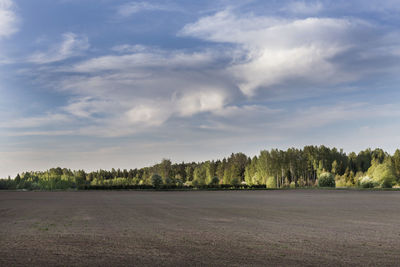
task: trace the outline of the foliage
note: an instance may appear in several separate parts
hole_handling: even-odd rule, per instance
[[[242,153],[233,153],[228,157],[221,160],[210,160],[203,162],[173,163],[168,159],[164,159],[158,164],[138,169],[123,169],[99,170],[87,173],[82,170],[75,171],[64,168],[54,168],[44,171],[19,173],[14,179],[0,179],[0,189],[56,190],[60,189],[141,188],[178,188],[183,187],[212,188],[271,188],[319,186],[336,186],[340,187],[363,186],[371,186],[370,182],[362,178],[369,176],[373,181],[373,186],[390,187],[396,184],[400,185],[400,149],[396,150],[393,156],[380,149],[368,149],[361,151],[357,154],[353,152],[346,154],[341,150],[320,146],[306,146],[302,149],[290,148],[285,151],[276,149],[262,150],[258,155],[251,158]]]
[[[377,186],[378,184],[375,180],[368,176],[366,176],[362,177],[359,181],[359,183],[360,187],[365,188],[373,188]]]
[[[396,180],[395,170],[393,166],[393,164],[391,160],[386,160],[382,163],[381,164],[379,160],[373,160],[373,162],[371,166],[368,170],[368,175],[370,175],[376,184],[377,183],[380,187],[385,188],[391,188],[394,184]]]
[[[151,182],[153,187],[156,188],[160,188],[163,182],[162,178],[161,176],[157,174],[153,174],[151,178]]]
[[[335,187],[335,178],[333,174],[328,172],[323,172],[318,178],[318,186],[321,187]]]
[[[267,180],[266,187],[269,188],[276,188],[277,186],[275,177],[271,176],[267,178]]]
[[[209,184],[212,185],[218,185],[220,181],[218,177],[214,176],[210,182]]]

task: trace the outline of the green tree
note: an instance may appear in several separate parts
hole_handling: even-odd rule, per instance
[[[211,180],[209,184],[212,185],[216,186],[216,185],[220,184],[218,183],[220,182],[218,177],[214,176]]]
[[[195,166],[193,177],[194,175],[193,182],[196,185],[205,185],[206,183],[206,169],[204,165],[205,164],[201,164],[196,167]]]
[[[337,174],[338,172],[338,164],[336,160],[334,160],[332,164],[331,171],[333,174]]]
[[[153,174],[151,178],[151,183],[154,188],[160,188],[163,182],[163,180],[161,176],[157,174]]]
[[[21,180],[21,178],[19,174],[18,173],[14,180],[16,184],[19,184]]]
[[[322,172],[318,178],[318,186],[321,187],[335,187],[335,178],[333,174],[328,172]]]
[[[393,157],[393,166],[396,177],[397,183],[400,183],[400,150],[398,149],[397,149],[394,154]]]
[[[274,176],[269,176],[266,181],[266,187],[269,188],[277,188],[276,180]]]
[[[371,166],[368,170],[368,175],[382,187],[385,188],[390,188],[392,187],[396,180],[395,170],[394,169],[391,160],[384,160],[384,162],[383,163],[379,163],[379,158],[378,160],[374,160]]]

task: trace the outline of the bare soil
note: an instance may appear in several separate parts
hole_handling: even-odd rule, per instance
[[[400,265],[400,192],[328,190],[279,190],[275,191],[185,191],[181,192],[127,191],[29,192],[0,192],[0,266],[115,266],[120,265],[151,266],[266,266],[271,265],[306,266],[387,266]]]

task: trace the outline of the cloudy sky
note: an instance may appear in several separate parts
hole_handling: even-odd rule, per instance
[[[400,5],[398,0],[371,0],[293,1],[277,0],[133,1],[111,0],[0,0],[0,178],[28,170],[42,170],[56,166],[85,170],[142,167],[169,157],[174,162],[223,158],[233,152],[243,152],[255,156],[261,149],[299,147],[309,144],[335,146],[348,151],[357,151],[369,147],[380,147],[392,153],[400,143]]]

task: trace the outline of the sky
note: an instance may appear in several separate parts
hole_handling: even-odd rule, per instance
[[[329,0],[309,1],[275,0],[135,1],[112,0],[0,0],[0,177],[14,176],[18,172],[47,169],[56,166],[86,170],[145,167],[167,158],[175,162],[188,162],[222,158],[234,152],[243,152],[253,157],[262,149],[299,147],[306,145],[323,145],[340,148],[347,152],[379,147],[392,154],[400,143],[400,2],[396,0]]]

